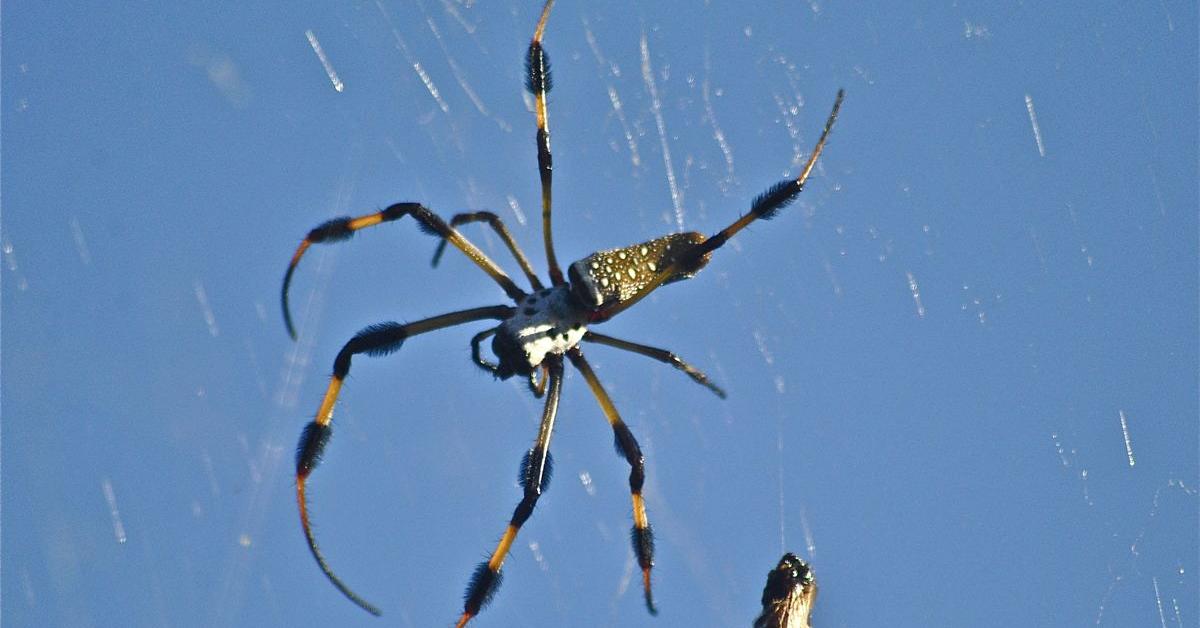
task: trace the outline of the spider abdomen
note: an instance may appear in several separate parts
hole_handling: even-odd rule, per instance
[[[562,355],[580,343],[585,333],[589,312],[577,304],[567,285],[560,285],[531,294],[519,303],[513,316],[502,323],[493,339],[493,350],[499,361],[498,376],[504,379],[514,374],[527,375],[540,365],[547,355]]]
[[[568,273],[574,295],[586,306],[595,309],[631,298],[652,281],[661,270],[678,261],[683,266],[665,279],[663,284],[690,278],[708,263],[711,253],[688,259],[694,248],[705,241],[705,236],[697,231],[672,234],[630,246],[596,252],[570,265]]]

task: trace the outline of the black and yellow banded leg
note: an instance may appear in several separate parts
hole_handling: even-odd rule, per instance
[[[537,128],[536,138],[538,165],[541,187],[543,237],[549,275],[553,285],[562,285],[565,281],[554,250],[552,232],[552,172],[553,168],[548,121],[547,94],[552,89],[552,82],[549,59],[541,44],[548,19],[554,0],[547,0],[544,6],[527,53],[526,65],[527,75],[526,88],[533,95]]]
[[[755,220],[769,220],[775,217],[778,212],[794,201],[801,192],[823,150],[839,112],[844,96],[844,90],[839,90],[834,104],[818,141],[805,165],[797,177],[780,181],[754,199],[750,211],[702,243],[692,254],[698,256],[706,254],[722,246],[734,235]]]
[[[726,398],[726,393],[723,389],[711,382],[705,374],[677,356],[673,352],[612,337],[594,332],[589,331],[583,336],[583,341],[596,343],[639,354],[672,366],[688,375],[693,381],[706,387],[722,399]]]
[[[358,230],[397,220],[406,215],[411,215],[416,219],[421,230],[432,235],[437,235],[453,244],[494,280],[510,298],[518,301],[527,296],[500,268],[497,264],[461,234],[430,210],[419,203],[396,203],[379,212],[359,217],[342,217],[331,219],[311,230],[295,251],[286,271],[281,292],[281,301],[286,327],[290,336],[295,340],[296,334],[289,308],[289,287],[295,270],[301,258],[312,244],[337,242],[349,239]]]
[[[781,210],[794,201],[801,192],[825,146],[829,135],[836,120],[844,97],[844,90],[839,90],[834,104],[812,153],[798,176],[778,182],[753,200],[750,211],[717,233],[696,245],[684,256],[659,269],[654,278],[633,295],[609,306],[596,315],[595,320],[608,320],[633,305],[681,271],[722,246],[738,232],[756,220],[771,220]]]
[[[333,411],[343,383],[349,372],[353,356],[362,353],[375,357],[383,356],[398,350],[408,337],[464,323],[487,319],[502,320],[511,316],[513,308],[501,305],[469,309],[433,317],[407,324],[388,322],[370,326],[361,331],[345,344],[335,359],[332,377],[315,419],[305,427],[297,449],[296,472],[297,499],[302,527],[309,547],[323,573],[346,597],[365,610],[375,615],[381,615],[380,610],[358,595],[337,577],[320,551],[309,519],[305,489],[308,476],[319,463],[332,431],[331,426]]]
[[[653,615],[658,615],[653,599],[651,585],[651,572],[653,565],[654,544],[652,528],[649,523],[642,492],[645,478],[644,457],[634,436],[621,418],[612,401],[578,347],[574,347],[566,355],[584,377],[613,429],[617,452],[627,461],[631,468],[629,479],[633,510],[633,523],[631,534],[633,549],[642,573],[644,597],[648,611]]]
[[[452,217],[449,224],[453,227],[474,222],[487,222],[503,241],[528,279],[534,292],[544,288],[528,260],[501,219],[494,212],[480,211],[479,212],[463,213],[457,214]],[[446,240],[441,240],[436,249],[431,263],[434,268],[438,265],[445,249]]]
[[[500,541],[488,560],[478,565],[472,576],[465,594],[463,611],[456,626],[462,628],[492,599],[501,582],[501,568],[521,528],[531,515],[542,492],[548,487],[552,464],[549,447],[561,393],[563,366],[560,356],[547,357],[549,371],[548,393],[538,435],[533,445],[522,461],[520,479],[524,495],[515,509],[508,525]]]

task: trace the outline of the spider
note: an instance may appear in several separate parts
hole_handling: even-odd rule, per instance
[[[551,88],[550,62],[541,42],[554,0],[546,0],[526,56],[526,87],[534,97],[538,170],[541,184],[542,234],[550,284],[543,284],[501,220],[491,212],[459,213],[448,223],[419,202],[402,202],[370,215],[334,218],[312,229],[296,249],[284,275],[281,299],[287,332],[297,338],[288,305],[288,290],[296,267],[310,245],[344,241],[360,230],[411,216],[422,231],[441,238],[432,262],[436,266],[447,243],[458,249],[494,280],[515,305],[497,305],[461,310],[404,324],[385,322],[365,327],[345,344],[334,360],[332,376],[315,417],[304,429],[297,448],[296,489],[301,525],[309,548],[324,575],[350,600],[375,616],[382,612],[348,587],[334,572],[319,549],[310,521],[305,493],[309,475],[318,464],[331,435],[333,410],[355,355],[378,357],[397,351],[408,338],[436,330],[489,319],[501,323],[474,335],[470,342],[473,362],[499,379],[526,377],[531,392],[545,401],[538,435],[522,460],[519,478],[524,493],[490,558],[476,567],[467,587],[457,628],[462,628],[492,599],[500,583],[502,566],[521,527],[527,522],[549,481],[552,463],[549,448],[562,387],[565,358],[578,370],[598,402],[613,431],[618,454],[628,462],[633,521],[631,541],[641,573],[645,604],[650,614],[657,614],[651,588],[654,542],[642,492],[645,477],[643,452],[583,354],[581,343],[593,343],[639,354],[675,367],[723,399],[726,393],[703,373],[670,351],[597,333],[588,328],[611,319],[663,285],[693,277],[730,238],[755,220],[772,218],[799,195],[823,149],[844,97],[840,89],[814,150],[797,177],[777,183],[754,199],[749,212],[709,238],[698,232],[674,233],[630,246],[596,252],[569,265],[565,275],[556,258],[552,237],[552,162],[546,98]],[[524,291],[490,258],[456,229],[460,224],[486,222],[500,237],[528,280],[532,291]],[[480,344],[490,337],[495,363],[483,357]]]

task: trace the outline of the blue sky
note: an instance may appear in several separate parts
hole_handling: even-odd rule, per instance
[[[606,5],[559,0],[545,37],[556,79],[550,102],[558,255],[563,262],[681,229],[715,233],[806,159],[839,86],[848,91],[841,118],[808,189],[787,211],[738,235],[695,280],[667,287],[597,331],[673,349],[730,391],[723,402],[667,366],[599,346],[587,354],[647,453],[647,502],[658,540],[657,619],[643,611],[629,542],[628,471],[581,376],[568,376],[554,441],[556,478],[517,541],[500,594],[472,626],[749,626],[767,573],[786,549],[810,559],[820,584],[816,626],[1195,626],[1198,552],[1197,19],[1194,3],[753,3]],[[386,614],[377,620],[356,609],[325,581],[303,546],[292,493],[293,448],[320,400],[335,352],[362,326],[505,302],[503,292],[452,250],[436,271],[427,264],[436,243],[406,222],[364,232],[345,245],[311,249],[293,284],[300,341],[286,337],[276,298],[286,262],[307,230],[332,216],[369,213],[396,201],[420,201],[444,215],[487,208],[500,214],[542,270],[533,121],[523,89],[522,60],[540,5],[446,2],[68,7],[53,3],[5,2],[2,17],[2,266],[0,620],[11,626],[427,626],[453,623],[471,569],[493,546],[519,497],[516,469],[537,428],[539,405],[518,382],[494,382],[469,362],[470,325],[418,338],[387,359],[359,358],[344,390],[326,460],[310,481],[316,531],[335,570]],[[516,275],[499,239],[471,227],[464,231]]]

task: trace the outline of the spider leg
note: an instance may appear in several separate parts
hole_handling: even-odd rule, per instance
[[[470,342],[472,351],[472,358],[475,363],[483,369],[489,371],[495,376],[499,367],[497,364],[488,361],[481,356],[480,344],[483,340],[496,334],[498,329],[492,328],[483,331],[473,336]]]
[[[510,298],[518,301],[527,295],[501,270],[499,266],[460,233],[427,208],[418,203],[407,202],[394,204],[379,212],[358,217],[342,217],[331,219],[311,230],[295,251],[286,271],[281,292],[281,301],[286,328],[290,336],[295,340],[296,334],[290,312],[288,293],[293,274],[304,253],[312,244],[337,242],[348,239],[358,230],[397,220],[406,215],[412,215],[421,230],[448,240],[472,260],[498,284]]]
[[[594,332],[589,331],[583,336],[583,341],[601,344],[646,356],[672,366],[688,375],[693,381],[706,387],[722,399],[726,398],[726,393],[723,389],[711,382],[706,375],[670,351],[615,338]]]
[[[701,260],[723,245],[738,232],[757,219],[769,220],[790,203],[802,192],[805,183],[822,152],[839,112],[845,92],[839,89],[831,112],[825,124],[821,135],[811,155],[797,177],[780,181],[754,199],[750,211],[717,233],[692,247],[687,254],[660,268],[654,278],[629,298],[618,301],[594,315],[595,322],[607,320],[631,306],[684,270],[696,265],[697,260]]]
[[[332,377],[315,419],[305,427],[298,446],[296,464],[296,489],[301,523],[309,548],[322,571],[334,586],[358,606],[375,615],[380,615],[381,611],[354,592],[336,576],[319,549],[309,519],[306,496],[306,481],[310,473],[319,464],[325,447],[332,433],[331,423],[335,404],[343,382],[348,374],[353,356],[364,353],[373,357],[383,356],[398,350],[408,337],[464,323],[485,319],[504,319],[511,315],[513,308],[501,305],[464,310],[432,317],[407,324],[388,322],[369,326],[361,331],[345,344],[335,359]]]
[[[651,570],[653,566],[654,543],[652,530],[647,517],[642,491],[645,477],[644,457],[634,436],[619,415],[613,403],[579,348],[575,347],[567,353],[569,359],[584,377],[613,429],[617,452],[627,461],[631,468],[629,480],[633,506],[633,523],[631,534],[633,549],[642,572],[645,603],[650,614],[657,615],[651,588]]]
[[[548,367],[544,362],[540,370],[542,375],[539,381],[536,371],[531,372],[528,381],[530,390],[536,398],[542,398],[545,392],[549,375]]]
[[[526,88],[534,97],[537,128],[536,141],[541,189],[543,237],[549,275],[553,286],[565,283],[562,271],[558,263],[553,246],[552,229],[552,171],[553,167],[548,124],[547,94],[552,87],[549,59],[542,46],[542,40],[547,22],[554,0],[547,0],[544,6],[528,49],[526,63],[527,75]]]
[[[500,218],[494,213],[486,211],[469,213],[454,214],[449,223],[451,227],[457,227],[462,224],[474,222],[487,222],[500,237],[513,255],[535,291],[540,290],[544,287],[541,283],[528,260]],[[431,265],[437,267],[444,252],[447,241],[443,238],[439,243],[433,257]]]
[[[523,488],[523,498],[516,507],[504,534],[488,560],[478,565],[471,578],[465,594],[463,612],[456,624],[457,628],[462,628],[489,602],[496,592],[501,582],[501,568],[521,527],[531,515],[540,496],[549,484],[552,462],[549,452],[549,447],[560,398],[563,368],[560,356],[549,357],[549,387],[538,435],[531,449],[526,453],[522,462],[519,479]]]
[[[472,357],[474,362],[482,368],[497,377],[499,366],[483,358],[481,353],[480,344],[483,340],[498,333],[495,327],[478,333],[471,339]],[[531,372],[528,379],[529,389],[536,398],[542,398],[545,392],[549,373],[547,364],[543,364],[540,370],[542,374],[540,381],[537,376],[537,370]]]

